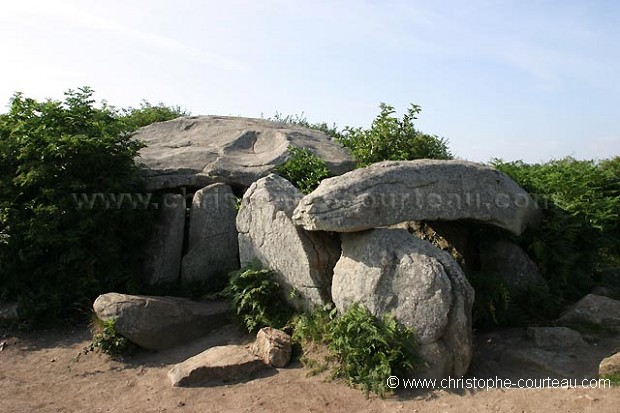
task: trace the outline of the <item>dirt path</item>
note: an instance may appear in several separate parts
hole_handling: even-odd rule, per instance
[[[56,330],[25,334],[5,335],[6,346],[0,353],[0,412],[188,412],[420,412],[620,412],[620,388],[604,389],[516,389],[448,392],[439,390],[400,394],[383,399],[376,397],[365,398],[364,394],[341,383],[327,381],[322,377],[306,377],[306,373],[298,363],[284,369],[271,371],[249,382],[197,388],[172,388],[166,374],[173,364],[201,351],[209,340],[222,344],[226,342],[238,342],[246,339],[233,331],[224,329],[219,335],[183,348],[167,352],[138,354],[126,362],[114,361],[103,355],[91,353],[77,357],[80,352],[90,342],[86,327],[73,330]]]

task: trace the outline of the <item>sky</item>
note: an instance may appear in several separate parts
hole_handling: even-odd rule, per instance
[[[446,138],[456,157],[485,163],[493,158],[539,162],[570,156],[580,159],[603,159],[620,154],[620,2],[613,0],[552,1],[516,0],[409,1],[401,0],[227,0],[223,1],[171,0],[4,0],[0,13],[0,104],[8,102],[16,90],[36,99],[62,99],[64,91],[90,85],[96,92],[95,97],[118,107],[139,106],[142,100],[182,106],[195,115],[211,114],[255,117],[304,113],[309,121],[348,126],[369,127],[382,101],[395,107],[400,117],[412,103],[423,107],[415,126],[421,131]]]

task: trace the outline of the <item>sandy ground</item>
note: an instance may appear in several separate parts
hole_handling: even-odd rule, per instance
[[[4,348],[0,352],[0,412],[274,412],[541,412],[620,412],[620,388],[602,389],[571,388],[547,389],[461,390],[455,391],[433,390],[401,392],[382,399],[376,396],[365,397],[361,391],[348,387],[344,383],[329,381],[323,376],[308,377],[298,362],[285,369],[268,371],[248,382],[224,384],[197,388],[173,388],[166,375],[172,365],[200,352],[208,345],[241,342],[246,339],[231,328],[225,328],[213,336],[184,347],[160,353],[141,352],[124,361],[115,361],[102,354],[93,353],[77,356],[89,344],[89,334],[86,327],[71,329],[60,329],[31,333],[3,333]]]

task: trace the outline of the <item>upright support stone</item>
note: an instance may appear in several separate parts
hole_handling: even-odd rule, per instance
[[[225,277],[227,273],[239,268],[238,247],[236,224],[236,199],[231,188],[224,184],[213,184],[196,192],[193,199],[189,222],[188,253],[183,257],[182,268],[182,278],[183,282],[192,281],[213,281],[218,277]]]
[[[322,232],[307,232],[292,223],[291,216],[302,195],[290,182],[274,173],[255,182],[244,195],[237,219],[237,228],[239,232],[239,246],[241,266],[255,258],[276,272],[281,287],[284,291],[284,297],[293,305],[298,308],[312,309],[313,305],[323,305],[331,302],[330,289],[334,266],[340,255],[338,239]]]
[[[414,329],[419,345],[419,351],[428,364],[426,370],[418,372],[424,378],[440,378],[462,376],[467,372],[472,355],[472,311],[474,292],[457,263],[445,252],[401,229],[382,228],[363,232],[342,234],[342,255],[335,268],[332,286],[332,297],[337,308],[342,312],[355,303],[360,303],[374,315],[379,317],[390,313],[401,323]]]
[[[145,250],[145,279],[151,285],[178,281],[180,275],[184,236],[185,220],[186,211],[185,200],[181,194],[164,194],[158,206],[158,212],[150,240]]]

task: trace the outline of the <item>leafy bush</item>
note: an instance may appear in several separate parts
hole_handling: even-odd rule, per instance
[[[334,138],[351,151],[360,166],[366,166],[376,162],[388,160],[441,159],[452,159],[447,140],[434,135],[425,134],[415,129],[413,122],[421,111],[421,106],[412,104],[401,120],[394,116],[395,111],[393,106],[381,102],[380,113],[373,121],[370,129],[346,127],[341,132],[336,125],[329,126],[325,123],[310,123],[303,115],[290,115],[284,116],[278,113],[270,120],[297,125],[320,131]]]
[[[111,319],[104,321],[95,316],[91,325],[91,331],[92,339],[90,344],[85,350],[86,353],[98,350],[111,356],[124,356],[129,354],[137,348],[124,337],[119,334],[116,330],[115,321]]]
[[[294,324],[293,340],[304,342],[312,341],[326,343],[336,363],[332,376],[345,378],[350,385],[359,385],[366,393],[374,392],[382,396],[389,390],[386,385],[386,379],[392,375],[404,374],[419,364],[420,360],[416,353],[416,348],[413,330],[402,326],[392,317],[387,315],[381,319],[377,318],[361,305],[354,305],[339,317],[335,317],[335,311],[327,308],[315,310],[313,313],[300,316]]]
[[[277,328],[281,328],[285,326],[293,313],[290,307],[282,298],[279,284],[275,279],[273,271],[262,268],[258,261],[254,261],[247,266],[230,274],[230,278],[227,286],[222,292],[223,296],[231,300],[235,312],[243,326],[250,332],[255,332],[266,326]]]
[[[331,126],[324,122],[318,123],[310,123],[305,116],[303,112],[299,115],[284,115],[278,112],[272,117],[266,119],[267,120],[301,126],[310,129],[317,130],[326,134],[327,135],[337,139],[341,138],[342,136],[341,132],[339,132],[338,127],[334,124]]]
[[[472,311],[472,318],[473,324],[477,327],[488,327],[500,324],[504,324],[508,317],[508,311],[510,306],[511,298],[507,289],[503,282],[495,274],[491,274],[480,272],[471,272],[467,277],[475,292],[475,299]]]
[[[143,101],[139,108],[132,108],[122,109],[122,114],[121,118],[130,129],[135,129],[155,123],[174,119],[181,116],[188,116],[191,114],[177,106],[167,106],[162,103],[155,105],[153,105],[146,101]]]
[[[95,107],[91,89],[86,87],[66,92],[64,101],[47,100],[43,103],[17,93],[13,98],[8,112],[0,116],[0,299],[18,300],[21,318],[43,322],[64,319],[91,305],[93,299],[100,293],[109,291],[136,292],[139,282],[141,247],[150,230],[151,212],[125,203],[114,208],[91,208],[78,205],[75,194],[111,194],[143,192],[136,178],[135,157],[142,144],[131,138],[131,133],[139,122],[104,104],[99,108]],[[131,110],[132,117],[140,112]]]
[[[416,130],[413,123],[421,108],[413,103],[401,120],[394,116],[395,111],[393,107],[382,102],[380,106],[381,112],[373,121],[370,129],[354,128],[346,127],[339,140],[342,144],[351,150],[361,167],[366,165],[385,160],[410,160],[426,158],[433,159],[451,159],[452,157],[447,145],[447,140],[435,136],[422,133]]]
[[[592,161],[580,161],[570,158],[539,164],[529,165],[520,161],[506,163],[499,160],[493,160],[493,166],[511,176],[518,184],[536,197],[544,208],[544,219],[537,229],[526,231],[523,236],[517,239],[535,261],[549,284],[551,296],[563,300],[574,301],[587,293],[604,268],[618,264],[620,237],[618,212],[620,208],[620,162],[617,158],[599,163]]]
[[[310,193],[319,185],[321,181],[329,176],[329,170],[324,162],[309,150],[305,148],[298,148],[291,145],[288,149],[291,155],[287,162],[277,168],[276,172],[281,176],[289,181],[304,194]]]

